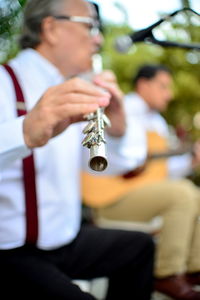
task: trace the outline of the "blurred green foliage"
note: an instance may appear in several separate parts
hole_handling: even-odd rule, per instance
[[[27,0],[3,0],[1,1],[0,2],[0,61],[1,63],[6,61],[15,56],[19,49],[18,47],[17,40],[20,32],[22,20],[22,8]]]

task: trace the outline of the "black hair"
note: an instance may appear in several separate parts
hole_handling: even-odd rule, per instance
[[[132,81],[133,81],[133,84],[135,84],[137,83],[139,79],[144,78],[148,80],[149,78],[149,80],[153,78],[157,75],[158,72],[163,71],[169,73],[171,76],[171,70],[167,67],[163,65],[159,64],[146,64],[142,66],[138,69],[138,70]]]
[[[88,0],[88,2],[92,4],[94,7],[97,14],[97,19],[99,23],[99,28],[102,34],[104,31],[103,24],[101,16],[100,11],[99,5],[95,2],[91,0]]]

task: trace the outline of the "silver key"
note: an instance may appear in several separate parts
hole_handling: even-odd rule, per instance
[[[82,144],[83,146],[87,146],[89,149],[94,142],[95,140],[95,133],[93,132],[91,132],[83,139]]]
[[[90,132],[95,130],[96,124],[97,123],[93,120],[91,120],[86,126],[83,130],[83,133],[86,134]]]
[[[111,123],[109,118],[104,114],[102,116],[104,123],[105,126],[111,127]]]

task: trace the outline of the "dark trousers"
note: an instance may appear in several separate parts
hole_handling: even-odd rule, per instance
[[[71,243],[58,249],[48,251],[40,250],[32,246],[26,246],[16,249],[0,251],[0,278],[1,294],[6,295],[6,299],[43,299],[90,300],[95,299],[93,296],[80,290],[78,286],[72,283],[70,279],[87,279],[105,276],[109,278],[109,285],[106,300],[146,300],[150,299],[152,288],[153,259],[154,249],[153,241],[149,235],[140,232],[100,229],[93,226],[83,226],[80,231],[76,239]]]

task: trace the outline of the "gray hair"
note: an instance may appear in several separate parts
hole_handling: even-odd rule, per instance
[[[61,13],[64,6],[64,4],[68,1],[66,0],[29,0],[26,5],[25,8],[24,13],[23,28],[21,36],[19,40],[19,43],[22,49],[29,48],[34,48],[41,42],[40,37],[41,29],[41,25],[44,18],[48,16],[52,16]]]

